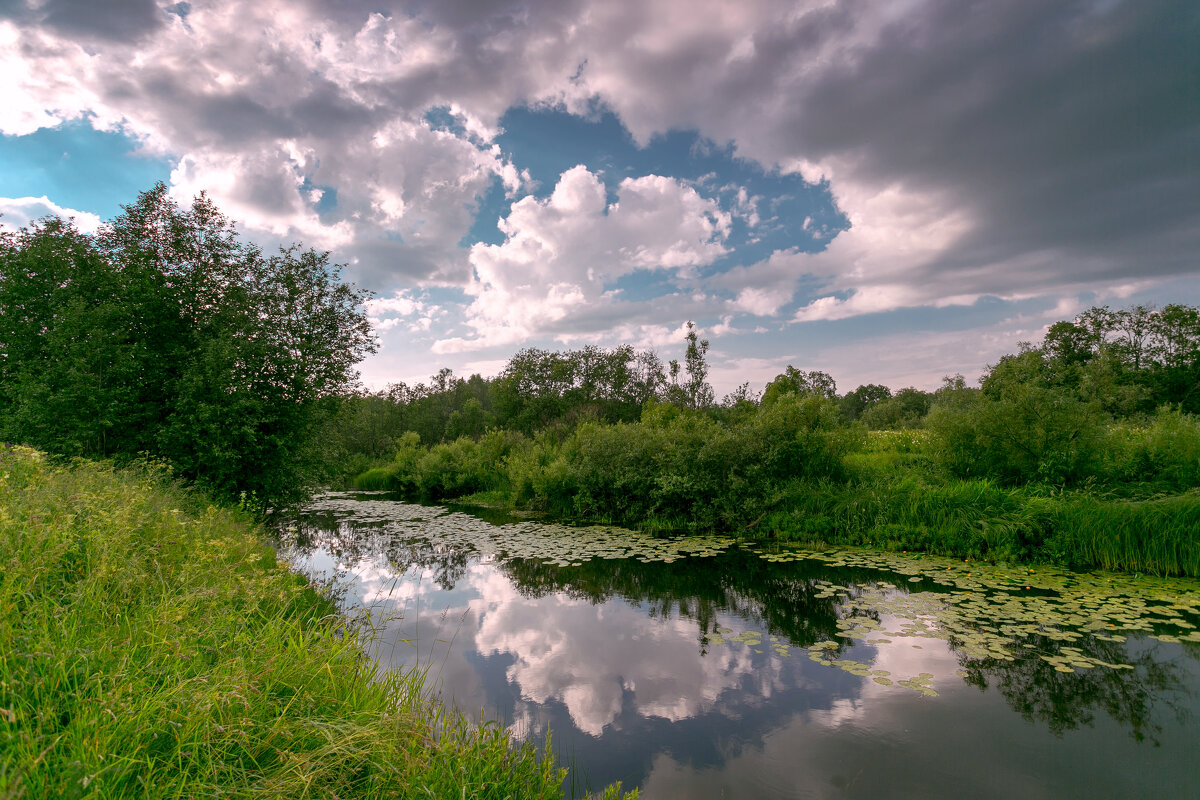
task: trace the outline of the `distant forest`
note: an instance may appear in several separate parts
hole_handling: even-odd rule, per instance
[[[1172,304],[1160,309],[1098,307],[1050,326],[1040,343],[1023,343],[988,369],[977,389],[950,375],[935,392],[868,384],[841,394],[829,374],[788,366],[757,395],[745,384],[717,402],[707,381],[707,343],[689,327],[682,360],[665,362],[651,350],[589,347],[567,351],[522,350],[493,379],[440,372],[430,383],[346,396],[320,437],[335,484],[438,502],[456,502],[585,523],[617,524],[653,532],[722,531],[753,539],[917,551],[1009,562],[1055,562],[1070,566],[1200,576],[1200,329],[1200,309]]]

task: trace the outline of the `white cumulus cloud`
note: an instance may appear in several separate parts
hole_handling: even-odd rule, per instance
[[[499,223],[506,240],[499,245],[477,244],[471,248],[470,262],[476,276],[467,291],[475,298],[467,310],[467,323],[476,335],[443,339],[434,346],[438,352],[457,352],[516,342],[532,336],[554,334],[557,325],[579,310],[621,304],[610,288],[616,279],[641,271],[663,271],[676,277],[690,277],[696,268],[713,262],[727,252],[724,242],[731,225],[730,215],[691,187],[675,179],[654,175],[623,179],[617,189],[617,202],[609,203],[604,185],[599,176],[581,164],[563,173],[550,196],[542,200],[529,195],[512,204],[510,214]],[[597,318],[606,330],[612,319]]]

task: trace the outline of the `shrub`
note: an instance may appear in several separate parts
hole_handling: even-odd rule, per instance
[[[544,436],[509,460],[509,478],[519,502],[560,513],[639,524],[655,523],[692,528],[735,527],[777,497],[783,486],[797,479],[842,476],[842,457],[857,443],[858,431],[842,425],[834,402],[820,396],[785,394],[735,425],[725,425],[703,413],[667,405],[649,405],[638,423],[607,425],[595,421],[583,422],[558,446]]]
[[[368,491],[391,490],[395,488],[394,483],[396,475],[394,465],[371,468],[354,477],[352,483],[354,488]]]
[[[1061,485],[1099,474],[1107,421],[1097,405],[1083,402],[1065,391],[1021,383],[995,396],[967,396],[949,399],[932,408],[926,424],[941,439],[936,454],[941,463],[961,477],[985,476],[1013,484],[1036,480]]]
[[[422,495],[435,499],[452,498],[476,492],[506,488],[508,480],[505,462],[512,449],[525,440],[522,434],[508,431],[494,430],[483,435],[478,442],[466,437],[461,437],[453,442],[436,445],[420,456],[413,470],[416,487]]]
[[[1118,480],[1136,482],[1153,482],[1177,490],[1200,487],[1200,419],[1169,406],[1159,409],[1146,425],[1139,426],[1128,424],[1116,426],[1110,439],[1109,451],[1110,455],[1109,475]]]

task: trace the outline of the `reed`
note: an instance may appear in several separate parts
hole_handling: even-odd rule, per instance
[[[844,484],[827,483],[794,486],[786,501],[757,527],[772,538],[808,543],[860,546],[1008,562],[1054,562],[1078,569],[1098,568],[1163,575],[1200,576],[1200,492],[1134,500],[1080,492],[1066,493],[1004,487],[985,479],[936,482],[903,475],[859,480]]]

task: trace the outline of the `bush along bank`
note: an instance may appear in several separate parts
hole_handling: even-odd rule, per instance
[[[1111,422],[1066,403],[1045,400],[1047,414],[997,414],[997,404],[970,394],[946,397],[926,430],[866,431],[838,419],[832,400],[814,395],[783,395],[727,420],[665,404],[649,406],[638,422],[609,424],[586,420],[569,429],[550,429],[531,437],[503,429],[424,448],[411,432],[401,439],[393,460],[357,476],[356,488],[392,490],[414,498],[524,509],[556,519],[619,524],[654,531],[706,530],[736,533],[751,539],[861,546],[1010,562],[1052,562],[1079,569],[1102,568],[1155,574],[1200,575],[1200,420],[1168,407],[1137,422]]]
[[[358,637],[333,606],[278,563],[247,516],[171,485],[154,469],[117,471],[98,463],[57,466],[29,448],[2,448],[0,463],[0,797],[122,797],[560,798],[563,772],[530,745],[517,746],[496,726],[478,727],[428,700],[418,672],[378,674],[360,650]]]

